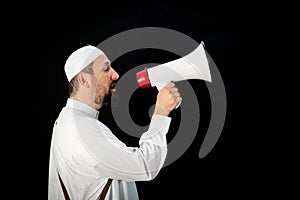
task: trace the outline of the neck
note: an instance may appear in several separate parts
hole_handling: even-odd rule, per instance
[[[71,95],[70,98],[73,99],[80,101],[93,108],[96,110],[99,110],[101,106],[102,105],[97,105],[93,99],[96,98],[92,96],[87,94],[78,93],[74,95]]]

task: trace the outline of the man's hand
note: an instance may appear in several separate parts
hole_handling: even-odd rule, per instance
[[[176,106],[182,99],[178,90],[173,82],[172,82],[168,84],[163,88],[161,89],[157,95],[156,105],[155,107],[154,114],[156,114],[168,116],[169,114]]]

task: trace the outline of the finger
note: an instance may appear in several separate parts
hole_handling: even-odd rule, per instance
[[[169,89],[174,93],[178,91],[178,88],[174,87]]]
[[[165,87],[170,89],[174,87],[176,85],[172,82],[168,84],[165,86]]]
[[[177,97],[178,102],[181,102],[182,101],[182,97]]]
[[[180,97],[180,93],[178,92],[174,92],[176,93],[173,93],[175,97]]]

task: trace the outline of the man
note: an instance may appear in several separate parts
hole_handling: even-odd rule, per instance
[[[77,50],[70,55],[65,64],[65,71],[69,84],[69,97],[65,106],[60,113],[54,125],[51,144],[49,170],[49,178],[48,199],[55,200],[69,198],[73,200],[99,199],[100,195],[107,191],[105,199],[138,199],[138,194],[134,181],[141,181],[152,180],[158,173],[162,167],[166,157],[167,151],[166,133],[167,133],[171,120],[168,116],[171,111],[175,108],[178,102],[182,100],[178,91],[174,83],[170,83],[158,92],[155,109],[147,132],[143,133],[139,141],[139,147],[128,147],[114,136],[115,135],[104,124],[97,120],[98,116],[98,111],[116,90],[114,88],[115,82],[119,77],[118,73],[112,68],[109,60],[103,52],[96,47],[88,45]]]

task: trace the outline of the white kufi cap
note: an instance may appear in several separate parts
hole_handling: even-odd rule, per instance
[[[86,67],[99,56],[103,54],[104,54],[101,50],[96,47],[89,45],[81,48],[80,48],[72,53],[68,58],[65,64],[65,67],[64,67],[67,78],[69,82],[80,72]]]

